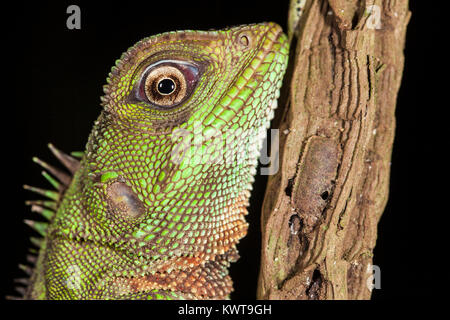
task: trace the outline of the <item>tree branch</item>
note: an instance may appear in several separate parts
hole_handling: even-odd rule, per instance
[[[369,299],[372,294],[367,280],[372,274],[370,267],[377,234],[377,224],[384,209],[388,196],[390,161],[395,125],[394,110],[403,68],[403,52],[406,27],[410,17],[407,0],[378,0],[374,1],[342,0],[308,0],[298,26],[295,56],[291,61],[291,76],[287,102],[280,116],[280,171],[269,178],[262,211],[262,255],[258,289],[258,299]]]

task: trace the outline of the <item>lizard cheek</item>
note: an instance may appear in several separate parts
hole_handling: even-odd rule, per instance
[[[136,218],[142,215],[145,211],[143,203],[139,200],[137,196],[129,186],[124,183],[120,182],[115,182],[107,187],[107,199],[110,206],[113,212],[125,218]]]

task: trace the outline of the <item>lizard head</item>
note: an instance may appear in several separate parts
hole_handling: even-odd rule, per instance
[[[170,132],[176,127],[187,128],[195,123],[221,130],[237,129],[237,120],[253,124],[252,117],[265,117],[276,92],[287,61],[287,40],[279,26],[272,23],[241,26],[217,31],[182,31],[165,33],[147,38],[139,42],[122,55],[113,68],[107,80],[108,84],[104,88],[105,96],[101,99],[105,110],[118,120],[122,125],[162,134]]]
[[[182,31],[165,33],[144,39],[125,52],[110,73],[102,100],[104,110],[100,127],[91,134],[91,154],[95,155],[95,166],[90,169],[106,178],[107,220],[108,228],[118,228],[127,225],[121,235],[132,252],[138,251],[159,260],[169,253],[174,256],[211,256],[224,253],[246,234],[247,225],[243,217],[261,145],[272,116],[288,57],[288,42],[280,27],[272,22],[237,27],[216,31]],[[109,179],[111,171],[115,179]]]

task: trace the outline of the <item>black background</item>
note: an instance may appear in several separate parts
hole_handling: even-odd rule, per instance
[[[13,114],[2,119],[2,127],[7,128],[3,142],[2,184],[7,187],[2,198],[5,209],[2,213],[2,255],[1,297],[13,293],[12,279],[21,275],[17,268],[18,262],[24,262],[31,232],[21,221],[34,216],[22,202],[35,196],[21,189],[23,184],[48,187],[48,183],[41,177],[39,168],[30,160],[35,155],[53,164],[57,164],[45,146],[49,141],[66,151],[83,150],[93,122],[100,112],[99,99],[106,76],[114,63],[126,49],[144,37],[165,31],[188,29],[216,29],[228,26],[265,21],[276,21],[286,30],[287,0],[273,1],[271,5],[264,1],[197,1],[180,2],[168,1],[125,1],[118,4],[111,2],[98,2],[94,4],[82,1],[29,4],[16,4],[16,9],[2,14],[9,15],[16,21],[7,28],[11,40],[4,44],[4,52],[8,56],[3,61],[4,68],[13,68],[15,88],[2,96],[13,101],[3,110]],[[424,19],[433,22],[437,17],[426,15],[418,8],[415,1],[411,1],[410,8],[413,14],[408,29],[405,53],[406,59],[402,85],[398,97],[396,135],[392,160],[390,198],[379,225],[379,234],[373,262],[381,268],[381,289],[374,291],[373,300],[421,298],[434,298],[433,284],[439,282],[431,264],[433,227],[443,214],[448,213],[436,210],[429,205],[432,197],[441,198],[447,194],[428,180],[431,161],[428,156],[437,151],[422,133],[434,127],[435,111],[446,107],[435,96],[437,88],[427,75],[431,64],[425,62],[425,55],[435,43],[436,32],[430,31],[434,26],[424,28]],[[250,225],[249,234],[238,246],[242,258],[232,266],[231,273],[235,286],[234,299],[254,299],[259,265],[259,217],[266,179],[258,175],[248,218]],[[66,7],[74,3],[81,7],[81,30],[67,30],[66,25]]]

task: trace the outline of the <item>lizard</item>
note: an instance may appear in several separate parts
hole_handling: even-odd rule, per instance
[[[236,245],[247,232],[246,214],[261,146],[275,109],[288,59],[289,41],[279,25],[268,22],[207,31],[174,31],[151,36],[140,41],[123,53],[109,74],[101,102],[102,110],[91,131],[84,152],[66,154],[49,143],[49,148],[67,170],[58,169],[36,157],[32,160],[45,168],[43,175],[57,190],[47,190],[27,185],[23,187],[49,199],[28,201],[28,205],[45,219],[24,221],[43,237],[30,239],[37,247],[30,259],[35,267],[21,266],[30,278],[19,280],[26,286],[19,289],[25,299],[227,299],[233,289],[228,267],[239,258]]]

